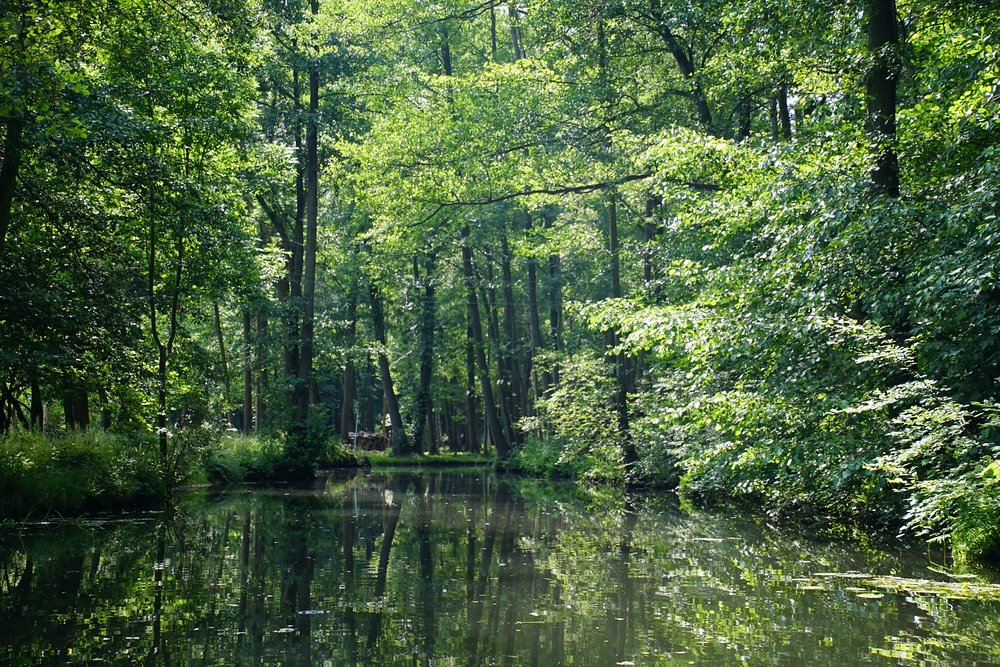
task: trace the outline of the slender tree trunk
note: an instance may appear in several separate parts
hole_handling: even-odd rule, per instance
[[[462,230],[462,241],[463,271],[467,291],[469,319],[475,355],[479,371],[480,385],[482,393],[487,430],[490,438],[496,448],[498,457],[504,460],[509,454],[510,448],[502,427],[493,397],[489,368],[486,357],[482,326],[477,298],[471,248],[469,242],[469,229],[466,225]]]
[[[780,138],[779,130],[778,109],[777,97],[770,97],[769,104],[770,138],[774,142],[778,142]]]
[[[383,307],[380,295],[376,286],[372,284],[370,288],[372,317],[376,338],[380,346],[378,357],[378,362],[384,397],[392,431],[390,440],[393,451],[401,454],[410,453],[410,447],[405,432],[397,395],[394,389],[389,362],[386,352],[387,339]]]
[[[104,430],[110,429],[113,421],[113,416],[111,402],[106,389],[104,386],[98,388],[98,396],[100,400],[101,408],[101,423]],[[39,404],[40,418],[44,415],[44,411]]]
[[[37,368],[32,366],[29,379],[30,383],[30,425],[32,429],[42,429],[44,413],[40,385],[38,378]]]
[[[168,435],[167,426],[167,398],[168,364],[172,355],[178,329],[178,317],[180,310],[181,279],[183,275],[185,246],[183,225],[178,231],[175,241],[177,255],[174,268],[173,286],[169,311],[169,326],[165,342],[160,332],[155,294],[155,284],[157,272],[157,223],[150,203],[149,233],[147,251],[147,286],[151,336],[157,351],[157,426],[161,471],[165,476],[165,481],[170,482]]]
[[[7,129],[3,152],[3,160],[0,166],[0,258],[5,254],[7,234],[9,230],[12,217],[12,210],[17,178],[21,163],[24,123],[20,118],[14,117],[6,121]]]
[[[72,429],[76,426],[76,422],[74,414],[74,410],[75,406],[73,398],[73,390],[71,380],[67,377],[63,377],[62,397],[65,425],[67,429]]]
[[[256,380],[255,429],[259,433],[267,427],[266,411],[267,367],[267,349],[268,321],[266,313],[258,312],[256,316],[256,363],[257,371]]]
[[[301,119],[307,115],[301,104],[302,93],[301,74],[298,66],[294,65],[292,71],[292,93],[295,111],[293,120],[295,152],[298,158],[296,166],[295,181],[296,202],[293,229],[286,245],[288,253],[287,265],[287,279],[283,280],[285,289],[284,307],[284,366],[286,377],[292,381],[293,389],[285,395],[285,415],[295,416],[298,409],[297,405],[301,355],[300,350],[302,299],[302,277],[303,271],[305,222],[307,203],[305,176],[308,160],[303,144]],[[297,40],[292,39],[293,49],[297,49]],[[279,298],[282,285],[279,281]]]
[[[713,126],[713,117],[705,94],[697,75],[694,63],[677,38],[664,21],[659,29],[659,34],[675,59],[678,68],[685,80],[689,82],[691,94],[700,124],[711,134],[715,134]]]
[[[627,359],[623,353],[618,352],[612,355],[616,382],[615,407],[618,419],[618,428],[622,441],[624,462],[628,469],[632,468],[639,459],[631,437],[628,414],[627,394],[628,390],[628,376]],[[617,217],[617,196],[612,192],[608,199],[607,212],[609,232],[609,249],[611,257],[611,298],[617,299],[623,297],[620,275],[620,256]],[[617,347],[619,340],[618,331],[611,331],[611,345]]]
[[[786,140],[790,140],[792,135],[791,120],[788,103],[788,92],[786,84],[782,84],[778,90],[777,98],[778,114],[780,122],[781,132],[781,137]]]
[[[736,109],[736,114],[738,122],[738,126],[735,138],[737,142],[741,142],[749,138],[751,132],[752,112],[753,110],[752,103],[748,96],[744,96],[739,102]]]
[[[562,350],[562,335],[563,331],[562,310],[562,277],[561,258],[559,254],[550,254],[548,260],[549,288],[549,331],[552,351],[558,352]],[[552,385],[558,385],[560,380],[558,364],[554,364],[551,373]],[[550,227],[552,222],[546,221],[546,227]]]
[[[466,446],[466,452],[481,452],[477,428],[477,404],[475,391],[476,371],[476,364],[474,342],[474,335],[471,322],[471,309],[473,305],[470,300],[469,309],[469,321],[467,325],[466,356],[466,414],[465,432],[467,441]]]
[[[514,61],[523,59],[525,55],[523,35],[523,31],[519,19],[520,15],[517,3],[511,3],[508,7],[508,13],[510,17],[511,25],[510,31],[511,33],[511,42],[514,54]]]
[[[896,108],[898,56],[897,52],[898,34],[895,0],[868,0],[868,48],[874,62],[867,74],[866,83],[867,122],[876,162],[871,174],[873,188],[876,192],[892,197],[899,197],[899,165],[895,146],[896,134]]]
[[[353,360],[349,355],[346,361],[343,373],[342,388],[343,399],[341,408],[340,433],[343,441],[350,442],[350,433],[355,431],[354,406],[355,371]],[[356,321],[357,307],[356,286],[352,282],[352,289],[348,304],[349,334],[349,340],[353,342],[356,336]]]
[[[533,376],[540,379],[533,381],[534,390],[533,403],[537,401],[546,391],[551,382],[551,375],[547,369],[539,375],[534,367],[537,355],[544,347],[542,336],[538,303],[537,260],[531,256],[527,260],[527,281],[529,320],[531,343],[529,362],[529,369]]]
[[[217,301],[213,301],[214,326],[219,350],[225,394],[224,406],[226,421],[229,423],[231,392],[230,378],[227,355],[223,332],[219,305]]]
[[[512,426],[511,417],[512,412],[510,388],[511,384],[508,358],[504,351],[500,331],[495,288],[493,287],[494,277],[491,261],[487,254],[486,261],[487,275],[485,281],[480,279],[480,293],[483,305],[486,309],[489,339],[495,349],[494,356],[496,360],[498,372],[498,401],[499,416],[507,442],[510,442]]]
[[[303,309],[301,331],[300,361],[296,386],[297,393],[295,421],[300,423],[305,419],[310,403],[310,384],[313,380],[315,290],[318,216],[318,180],[319,176],[318,149],[319,61],[315,54],[310,64],[308,85],[309,91],[306,143],[306,166],[305,173],[306,195],[306,224],[302,295]],[[318,15],[318,0],[311,0],[310,5],[312,16]]]
[[[253,373],[253,347],[252,314],[247,310],[243,315],[243,336],[244,340],[243,359],[243,434],[250,434],[253,429],[253,394],[254,382]]]
[[[158,349],[157,384],[157,427],[160,461],[162,469],[166,474],[169,455],[167,424],[167,376],[168,358],[165,346],[159,344]]]
[[[513,444],[519,440],[517,427],[517,422],[521,415],[527,411],[524,403],[525,397],[520,367],[518,363],[516,347],[518,342],[516,320],[516,311],[513,292],[511,262],[511,253],[506,230],[501,234],[501,265],[502,289],[504,300],[504,320],[505,336],[502,342],[502,348],[509,374],[509,401],[510,437]]]
[[[90,421],[89,398],[89,393],[86,387],[78,382],[73,385],[73,410],[76,426],[82,430],[89,428]]]
[[[425,256],[423,284],[423,292],[421,300],[421,317],[419,351],[420,372],[415,404],[416,413],[414,417],[414,450],[422,453],[427,435],[427,426],[432,409],[431,383],[433,375],[433,366],[436,322],[436,310],[435,289],[433,276],[436,259],[435,253],[431,251]],[[433,433],[431,433],[431,442],[433,445]]]

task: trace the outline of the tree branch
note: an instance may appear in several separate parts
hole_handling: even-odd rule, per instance
[[[533,195],[558,195],[583,194],[603,190],[626,183],[648,179],[653,176],[653,172],[636,173],[605,181],[575,185],[569,185],[532,188],[479,199],[467,200],[456,200],[438,203],[430,213],[418,222],[412,223],[410,227],[416,227],[427,223],[442,211],[452,208],[471,206],[483,206]],[[718,191],[722,188],[717,184],[692,181],[686,181],[679,179],[669,179],[671,181],[697,191],[712,192]]]

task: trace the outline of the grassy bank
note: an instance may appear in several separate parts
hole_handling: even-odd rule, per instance
[[[357,452],[357,458],[362,465],[368,465],[372,467],[457,467],[490,465],[493,461],[493,457],[488,455],[460,452],[453,452],[434,454],[422,454],[396,455],[386,452]]]
[[[45,433],[17,430],[0,437],[0,519],[24,520],[76,515],[97,511],[135,509],[162,504],[175,486],[187,484],[222,485],[283,480],[303,475],[302,466],[290,459],[285,437],[231,435],[202,428],[192,428],[171,437],[171,452],[166,472],[161,466],[158,441],[152,433],[119,434],[98,430]],[[358,460],[332,439],[323,443],[317,450],[319,467],[358,466]]]
[[[33,432],[15,431],[0,439],[0,518],[23,519],[78,514],[83,512],[147,506],[165,498],[168,488],[159,472],[157,445],[152,437],[124,436],[98,431],[74,432],[53,436]]]

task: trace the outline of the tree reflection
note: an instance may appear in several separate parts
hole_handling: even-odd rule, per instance
[[[1000,603],[861,590],[856,579],[819,579],[815,573],[861,571],[929,576],[925,563],[888,552],[862,552],[839,543],[812,542],[711,515],[685,515],[653,497],[599,499],[575,497],[563,487],[499,480],[483,472],[415,474],[401,473],[327,479],[315,489],[258,490],[214,498],[189,498],[175,517],[40,529],[0,542],[0,622],[5,632],[0,663],[20,664],[111,661],[157,665],[218,664],[472,665],[600,665],[683,662],[727,663],[749,655],[758,663],[856,663],[914,655],[927,662],[996,661],[1000,654]]]

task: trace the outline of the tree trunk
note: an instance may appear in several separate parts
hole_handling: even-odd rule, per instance
[[[778,107],[777,97],[770,97],[769,104],[770,138],[774,142],[778,142],[780,138],[779,130]]]
[[[227,424],[229,421],[231,393],[230,377],[226,349],[222,327],[219,305],[217,301],[213,301],[214,324],[220,356],[224,388],[225,392],[224,408]]]
[[[713,117],[706,97],[697,76],[695,65],[676,37],[664,21],[659,29],[660,36],[673,56],[684,79],[689,81],[691,97],[694,102],[699,122],[709,134],[716,134],[713,127]]]
[[[30,425],[32,429],[37,429],[41,430],[43,426],[44,410],[41,395],[41,390],[38,378],[37,369],[34,365],[31,369],[29,381],[30,381]]]
[[[561,258],[559,254],[551,254],[548,259],[549,289],[549,331],[552,351],[560,352],[562,348],[562,332],[563,328],[562,315],[562,279]],[[560,380],[558,364],[554,364],[551,373],[552,385],[558,385]],[[546,220],[546,228],[551,227],[551,221]]]
[[[107,430],[111,428],[113,420],[113,416],[111,402],[107,390],[103,387],[99,387],[98,392],[101,408],[102,429]],[[39,407],[41,416],[45,413],[40,405]]]
[[[254,385],[253,366],[252,314],[247,310],[243,316],[243,336],[244,340],[243,361],[243,434],[250,434],[253,429],[253,391]]]
[[[77,382],[73,388],[73,410],[75,422],[77,427],[82,430],[89,428],[90,419],[89,402],[89,394],[88,389]]]
[[[508,358],[504,352],[499,326],[499,316],[497,310],[495,288],[493,287],[494,277],[491,260],[487,254],[486,261],[487,275],[485,280],[480,280],[480,293],[482,302],[486,310],[489,340],[495,347],[495,357],[498,370],[498,387],[499,397],[498,408],[500,421],[506,440],[510,442],[510,435],[512,426],[511,417],[510,373],[508,363]]]
[[[16,188],[16,182],[21,162],[24,123],[21,119],[14,117],[7,121],[7,130],[4,145],[2,166],[0,166],[0,258],[4,255],[6,247],[6,239],[12,217],[13,200]]]
[[[429,418],[432,411],[431,383],[433,375],[433,362],[436,312],[435,289],[433,279],[436,256],[432,250],[425,256],[423,284],[423,293],[421,301],[421,317],[419,349],[419,361],[420,365],[419,380],[415,403],[414,428],[414,449],[418,452],[423,452]],[[433,441],[433,433],[431,433],[431,441]]]
[[[353,360],[349,355],[345,363],[342,382],[342,400],[340,424],[340,432],[342,440],[346,442],[351,442],[350,433],[355,431],[356,427],[354,416],[354,404],[355,370]],[[353,342],[356,336],[356,320],[357,306],[356,285],[352,282],[352,290],[348,301],[349,340]]]
[[[518,363],[516,350],[518,339],[517,335],[516,316],[512,282],[511,255],[507,233],[503,231],[501,237],[501,263],[502,289],[504,300],[504,313],[505,337],[502,343],[502,349],[506,359],[505,363],[509,373],[509,405],[510,435],[512,444],[519,440],[517,426],[517,422],[521,415],[527,411],[524,402],[525,398],[520,367]]]
[[[259,433],[267,427],[266,411],[267,365],[266,355],[267,351],[268,321],[266,313],[258,312],[256,316],[256,360],[257,372],[256,379],[255,430]]]
[[[533,381],[534,391],[533,402],[537,402],[538,398],[544,394],[551,382],[551,374],[546,370],[539,375],[535,368],[536,357],[539,351],[543,349],[544,344],[542,338],[538,302],[537,267],[537,260],[531,256],[527,260],[527,280],[528,302],[530,334],[531,344],[528,368],[526,372],[532,373],[533,378],[538,378]]]
[[[618,428],[622,442],[624,462],[628,469],[632,468],[639,459],[630,433],[627,402],[628,384],[628,376],[627,359],[623,353],[618,352],[612,355],[616,383],[615,400],[615,408],[618,419]],[[617,196],[612,192],[608,197],[607,211],[609,238],[609,250],[611,257],[611,295],[614,300],[623,297],[620,275],[620,265],[617,217]],[[611,331],[611,346],[617,347],[619,340],[618,331]]]
[[[751,131],[752,112],[753,110],[752,103],[748,96],[744,96],[737,105],[736,110],[736,114],[738,122],[738,126],[735,139],[738,143],[744,141],[749,138]]]
[[[377,287],[373,283],[370,288],[372,317],[376,338],[380,346],[378,357],[378,362],[384,397],[392,431],[390,435],[390,441],[393,451],[400,454],[410,453],[410,447],[405,432],[397,395],[394,390],[389,361],[386,353],[387,339],[383,307]]]
[[[896,134],[896,108],[898,56],[897,51],[898,35],[895,0],[868,0],[868,50],[874,61],[866,76],[866,93],[868,130],[875,157],[875,166],[871,173],[872,186],[876,192],[891,197],[899,197],[899,164],[895,146]]]
[[[489,369],[485,353],[485,347],[476,291],[472,253],[469,241],[469,229],[466,225],[462,230],[462,240],[463,272],[467,290],[469,321],[475,355],[479,371],[480,385],[482,393],[487,430],[490,438],[496,448],[498,457],[502,459],[507,458],[510,449],[499,418],[493,396]]]
[[[474,337],[471,320],[471,316],[473,304],[470,298],[469,311],[469,321],[467,327],[466,352],[466,369],[467,373],[466,390],[466,419],[465,430],[467,442],[466,451],[477,453],[481,451],[477,427],[477,404],[475,392],[476,370],[476,362],[474,344]]]
[[[319,176],[318,149],[319,61],[315,54],[309,68],[309,96],[306,141],[306,166],[305,170],[306,196],[306,226],[303,271],[302,302],[303,306],[300,351],[300,359],[296,389],[295,421],[300,423],[305,419],[310,403],[310,385],[313,380],[315,289],[318,215],[318,180]],[[318,13],[318,0],[310,0],[311,13],[315,17]]]
[[[787,86],[783,84],[779,88],[777,97],[778,113],[781,130],[781,137],[786,140],[790,140],[792,135],[791,122],[791,117],[788,105],[788,93]]]

